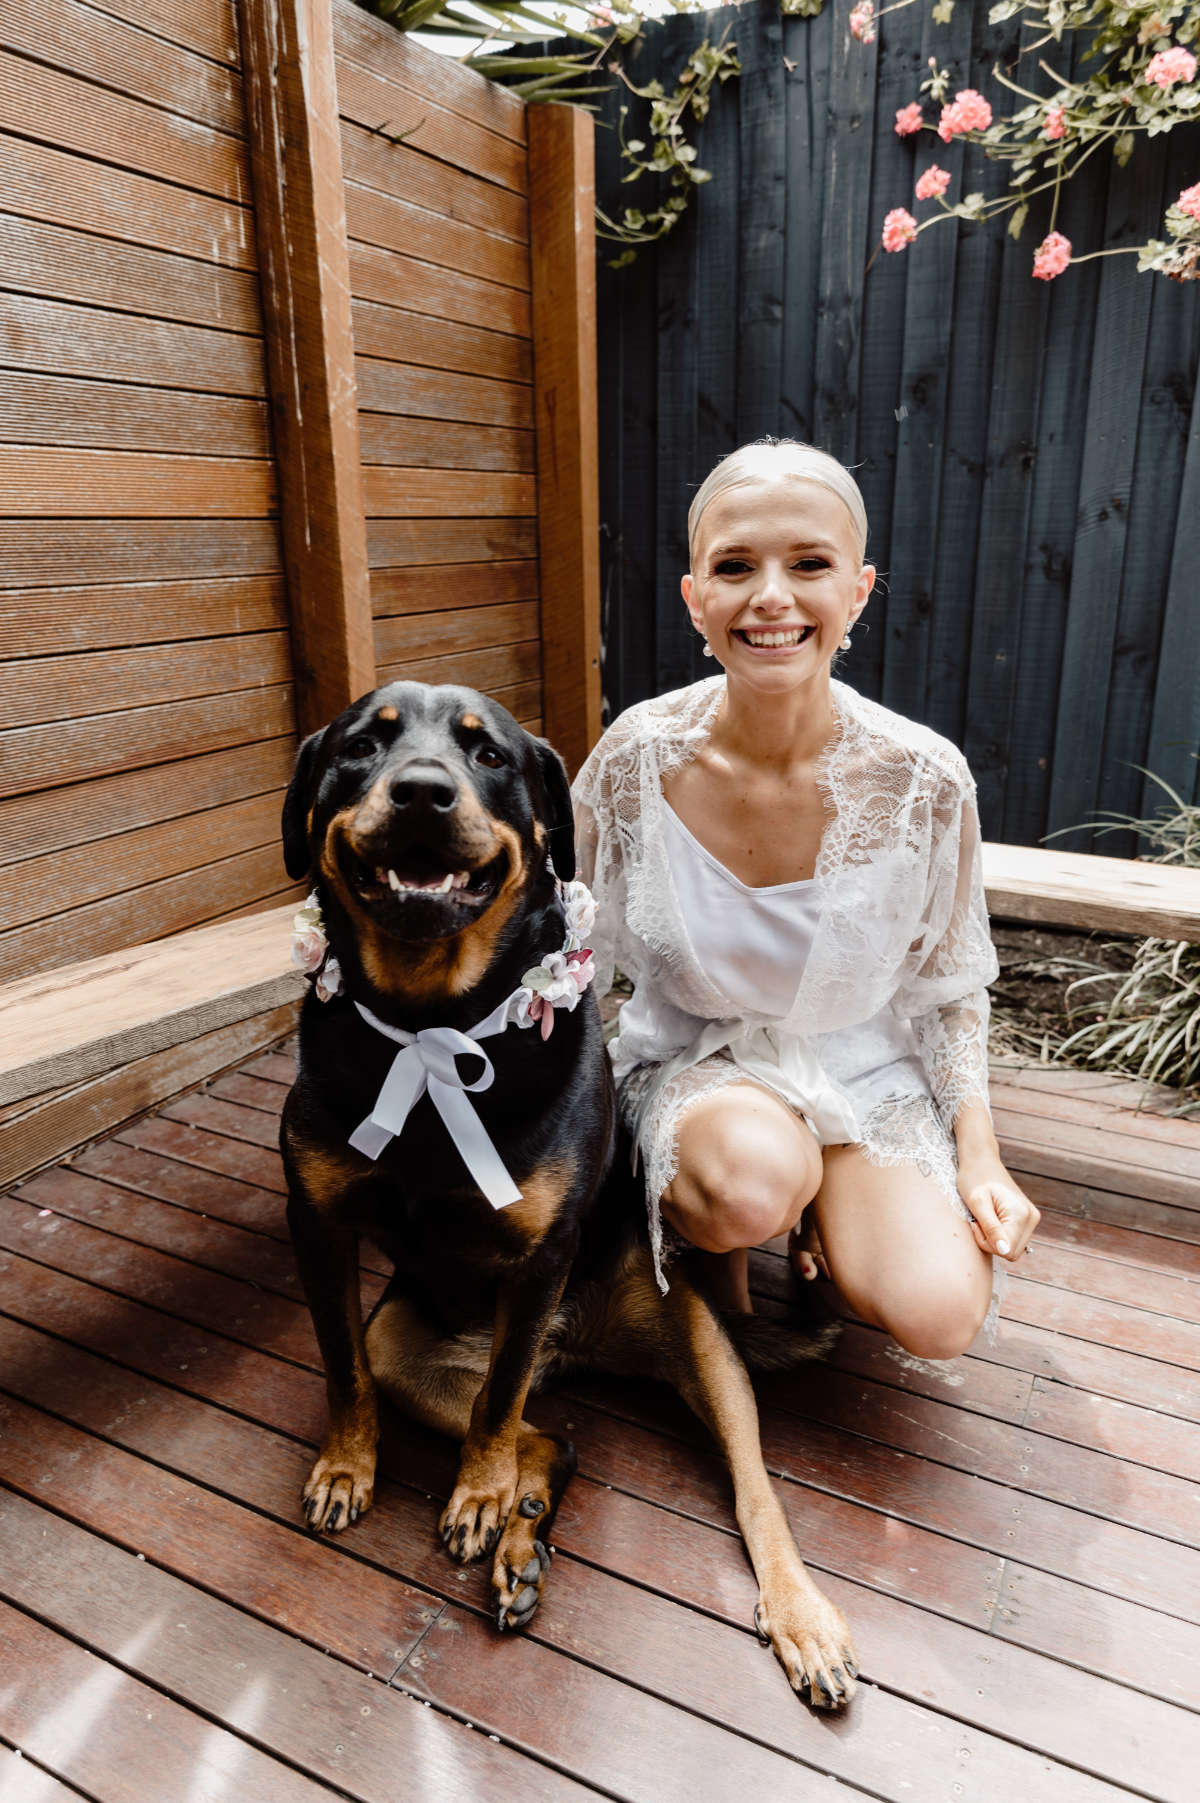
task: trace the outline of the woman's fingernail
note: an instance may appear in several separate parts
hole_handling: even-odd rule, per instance
[[[1002,1256],[1006,1256],[1010,1249],[1009,1243],[1005,1240],[997,1240],[996,1245],[997,1253]]]

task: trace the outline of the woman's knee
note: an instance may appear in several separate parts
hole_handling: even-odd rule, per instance
[[[881,1308],[879,1323],[905,1351],[916,1357],[932,1360],[949,1360],[966,1353],[986,1319],[991,1291],[978,1284],[928,1289],[893,1299]]]
[[[730,1107],[696,1125],[700,1130],[681,1135],[679,1171],[663,1197],[663,1209],[671,1223],[705,1250],[721,1252],[758,1244],[792,1227],[820,1184],[820,1151],[808,1130],[784,1114],[777,1121],[770,1112],[750,1106],[742,1110]]]

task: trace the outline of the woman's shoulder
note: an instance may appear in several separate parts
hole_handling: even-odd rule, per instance
[[[585,769],[598,770],[618,760],[637,755],[646,748],[703,729],[703,723],[712,712],[724,679],[718,676],[630,705],[611,723],[589,755]]]
[[[973,790],[974,782],[964,754],[952,741],[925,725],[858,694],[843,683],[834,683],[839,703],[852,720],[870,736],[878,755],[907,767],[913,776],[929,779],[962,793]]]

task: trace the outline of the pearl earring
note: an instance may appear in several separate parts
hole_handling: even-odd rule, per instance
[[[712,658],[714,654],[706,637],[702,644],[702,655],[707,658]]]
[[[840,643],[840,649],[844,651],[851,647],[851,638],[848,628]]]

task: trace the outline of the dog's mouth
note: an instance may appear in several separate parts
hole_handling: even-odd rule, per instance
[[[497,894],[508,871],[509,855],[503,847],[494,858],[475,868],[458,863],[447,852],[416,844],[399,853],[389,851],[387,863],[373,852],[363,855],[346,848],[343,865],[355,897],[385,923],[390,918],[435,914],[440,922],[465,921],[485,908]]]

